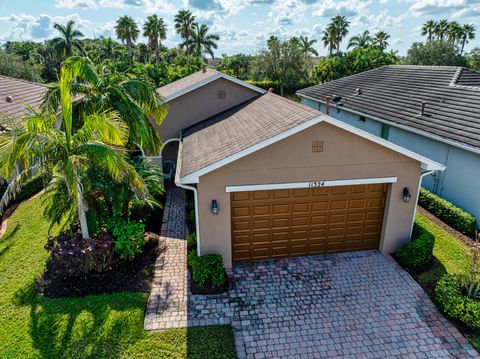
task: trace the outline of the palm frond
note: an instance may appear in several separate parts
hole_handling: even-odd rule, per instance
[[[100,113],[92,114],[85,117],[83,127],[75,133],[74,140],[78,143],[85,142],[94,139],[98,139],[103,143],[115,146],[125,146],[127,142],[129,130],[125,122],[121,120],[117,112],[113,111],[106,111]]]

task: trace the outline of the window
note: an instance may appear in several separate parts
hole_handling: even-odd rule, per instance
[[[312,141],[312,151],[313,153],[318,152],[323,152],[324,146],[324,141],[320,140],[314,140],[316,141]]]
[[[218,90],[218,99],[223,99],[221,100],[225,99],[226,95],[226,92],[224,90],[220,90],[219,92]]]
[[[359,116],[359,122],[365,123],[366,121],[366,117],[362,116]]]

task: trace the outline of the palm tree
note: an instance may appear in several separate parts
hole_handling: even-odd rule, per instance
[[[113,40],[111,37],[106,38],[102,37],[100,41],[98,49],[99,57],[102,59],[107,59],[114,60],[118,58],[122,53],[121,45]]]
[[[328,26],[323,32],[322,40],[324,44],[324,46],[328,48],[329,54],[331,57],[333,53],[334,52],[332,51],[336,49],[336,42],[337,40],[335,30],[332,26]]]
[[[193,25],[195,22],[195,18],[189,10],[179,10],[174,19],[175,27],[176,32],[184,39],[183,45],[185,46],[185,52],[187,59],[190,51],[189,47],[190,41],[190,37],[192,33]]]
[[[304,36],[299,36],[299,41],[302,53],[306,56],[304,57],[308,57],[311,55],[318,56],[318,52],[316,50],[313,46],[318,41],[315,39],[310,40],[308,37]]]
[[[80,38],[84,36],[83,33],[78,30],[74,29],[75,22],[73,20],[69,20],[65,26],[55,23],[54,27],[60,34],[60,36],[52,39],[52,44],[55,50],[60,54],[66,57],[72,56],[73,51],[74,47],[81,51],[82,51],[82,41]]]
[[[155,54],[155,58],[157,63],[159,62],[159,48],[161,44],[161,40],[166,39],[166,26],[163,19],[156,16],[158,15],[147,16],[147,20],[143,26],[143,35],[148,38],[151,47]]]
[[[208,34],[209,29],[206,24],[202,24],[194,23],[188,44],[184,43],[181,44],[181,47],[187,47],[199,58],[204,58],[203,54],[207,54],[214,58],[214,54],[213,49],[217,49],[217,42],[221,38],[216,34]]]
[[[78,98],[74,106],[74,112],[83,115],[88,115],[105,108],[111,108],[117,111],[119,117],[129,126],[129,146],[132,148],[137,144],[151,153],[158,153],[161,145],[161,141],[151,122],[160,125],[167,114],[167,107],[163,99],[156,94],[154,86],[142,80],[121,75],[104,64],[96,66],[90,59],[81,57],[70,57],[65,64],[66,71],[70,71],[76,81],[72,88],[73,94]],[[49,90],[42,104],[52,112],[57,111],[60,105],[60,95],[58,86],[52,85]]]
[[[373,44],[377,46],[381,49],[383,50],[387,48],[389,44],[388,41],[390,37],[390,35],[384,31],[380,31],[376,33],[373,38]]]
[[[434,30],[434,33],[437,39],[438,39],[441,41],[443,41],[447,33],[448,26],[449,24],[448,20],[444,19],[442,19],[436,23]]]
[[[433,37],[437,24],[434,20],[429,20],[423,24],[421,30],[421,35],[423,36],[427,36],[427,41],[431,41]]]
[[[371,44],[373,40],[368,30],[365,30],[363,33],[355,35],[356,36],[351,37],[348,44],[347,49],[350,49],[351,47],[356,48],[366,48],[371,45]]]
[[[116,179],[126,178],[141,191],[145,191],[145,184],[133,168],[126,160],[125,152],[119,148],[124,146],[128,137],[128,128],[124,122],[120,120],[116,112],[107,110],[96,112],[82,118],[74,117],[72,109],[72,97],[71,88],[75,79],[71,72],[62,67],[58,86],[59,100],[61,104],[60,129],[55,126],[57,119],[57,112],[32,112],[21,126],[13,131],[0,133],[0,168],[4,178],[8,178],[15,169],[17,164],[21,163],[25,169],[11,182],[1,200],[2,210],[26,181],[41,170],[49,171],[54,174],[55,181],[51,182],[50,187],[60,181],[67,190],[70,201],[76,205],[77,212],[83,238],[88,239],[89,235],[82,183],[86,170],[93,167],[105,170]]]
[[[116,23],[115,28],[116,34],[119,39],[127,46],[128,54],[131,60],[133,58],[133,44],[137,39],[139,35],[139,30],[137,24],[133,18],[127,15],[119,18]]]
[[[340,51],[340,45],[343,39],[348,33],[349,32],[348,28],[350,23],[347,21],[345,16],[343,16],[337,15],[331,19],[331,25],[329,26],[333,26],[335,37],[335,46],[338,54]]]
[[[457,21],[451,21],[448,25],[446,32],[446,34],[453,45],[455,45],[456,42],[461,35],[463,28]]]
[[[458,39],[460,41],[461,45],[461,54],[463,54],[464,48],[467,43],[471,40],[475,39],[475,28],[472,24],[467,24],[463,25],[463,26]]]

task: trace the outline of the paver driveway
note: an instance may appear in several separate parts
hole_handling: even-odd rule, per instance
[[[262,358],[285,357],[319,357],[391,358],[396,357],[431,358],[452,357],[479,357],[466,340],[439,312],[417,283],[391,259],[375,251],[295,258],[273,261],[251,262],[237,265],[234,271],[236,282],[236,293],[239,300],[239,325],[235,326],[238,335],[242,335],[247,357]],[[243,351],[239,350],[239,356],[244,356]]]

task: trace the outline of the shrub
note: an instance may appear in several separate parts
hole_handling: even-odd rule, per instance
[[[188,262],[192,269],[192,278],[196,285],[202,286],[210,282],[217,287],[221,286],[225,281],[225,273],[224,269],[222,256],[217,254],[206,254],[198,257],[194,251],[190,251],[188,255]]]
[[[426,229],[416,224],[412,233],[412,241],[403,246],[396,254],[397,260],[404,266],[411,269],[418,270],[425,268],[433,259],[433,249],[435,241],[435,236]]]
[[[120,217],[116,218],[112,219],[108,222],[107,226],[114,238],[114,249],[120,258],[132,260],[138,253],[141,253],[141,248],[145,242],[145,224],[133,221],[128,221]]]
[[[450,226],[455,229],[471,238],[476,239],[477,228],[476,223],[476,218],[471,214],[454,205],[448,201],[433,194],[426,189],[422,188],[420,191],[418,204]]]
[[[277,82],[270,80],[264,80],[256,81],[248,80],[247,82],[257,87],[259,87],[268,91],[271,87],[275,93],[280,93],[280,86]],[[284,94],[295,94],[299,90],[308,87],[316,85],[318,83],[312,80],[310,81],[302,81],[298,86],[292,85],[286,85],[284,88]]]
[[[87,274],[94,271],[101,272],[110,269],[113,259],[113,246],[114,242],[112,236],[105,232],[100,233],[97,238],[83,239],[79,232],[72,236],[67,232],[54,238],[50,238],[44,248],[51,253],[50,259],[54,265],[60,265],[66,273],[73,274],[80,272]]]
[[[197,244],[197,236],[195,232],[191,233],[186,237],[188,247],[196,250]]]
[[[480,301],[477,300],[464,295],[463,290],[462,282],[464,282],[464,278],[459,276],[453,276],[447,274],[441,278],[436,287],[435,294],[436,301],[438,302],[443,311],[451,317],[458,320],[472,328],[476,329],[480,329]]]

